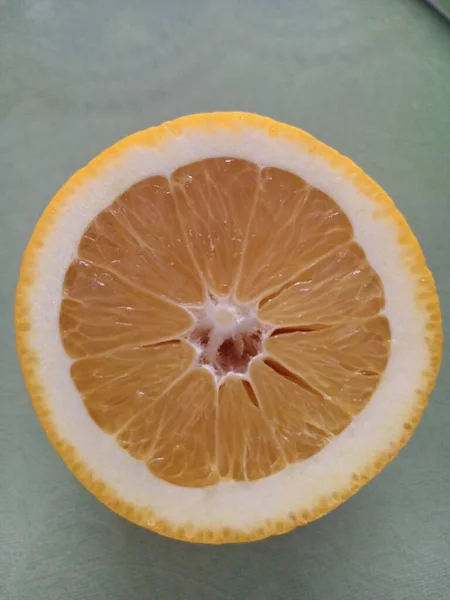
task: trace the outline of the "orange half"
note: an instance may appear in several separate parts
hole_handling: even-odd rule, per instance
[[[383,191],[351,162],[299,130],[255,115],[228,113],[187,117],[131,136],[100,155],[63,187],[41,217],[24,256],[16,300],[16,325],[19,354],[32,401],[50,439],[71,470],[100,500],[128,519],[166,535],[192,541],[219,542],[251,540],[286,531],[326,513],[355,492],[393,458],[415,428],[437,376],[441,355],[442,333],[439,306],[434,283],[415,238],[403,218]]]

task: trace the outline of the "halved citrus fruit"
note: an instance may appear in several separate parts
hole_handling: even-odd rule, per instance
[[[52,444],[79,480],[106,505],[135,523],[175,538],[205,542],[247,541],[286,531],[323,515],[349,497],[391,460],[410,436],[421,415],[439,369],[442,338],[440,312],[434,282],[414,236],[388,196],[354,164],[300,130],[255,115],[230,113],[190,116],[132,135],[103,153],[66,183],[42,215],[24,256],[16,300],[16,327],[20,359],[34,406]]]

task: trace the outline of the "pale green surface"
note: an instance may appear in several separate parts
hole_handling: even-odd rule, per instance
[[[107,510],[76,482],[47,442],[29,402],[15,355],[12,318],[14,289],[22,251],[41,211],[60,185],[95,154],[124,135],[183,113],[230,109],[256,111],[302,127],[352,157],[390,192],[417,235],[437,279],[445,319],[450,320],[450,286],[448,234],[450,221],[450,29],[444,20],[422,2],[411,0],[289,0],[240,1],[180,0],[168,2],[121,0],[71,3],[53,0],[0,0],[0,95],[1,269],[0,558],[0,600],[175,600],[179,599],[338,600],[446,600],[450,599],[450,382],[449,363],[446,359],[431,404],[413,441],[394,464],[349,502],[321,521],[282,537],[239,547],[204,548],[168,540],[133,526]]]

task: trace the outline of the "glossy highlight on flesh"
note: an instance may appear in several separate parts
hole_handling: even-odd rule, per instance
[[[93,421],[132,456],[146,464],[152,473],[173,484],[200,488],[226,480],[245,481],[261,479],[316,454],[349,425],[353,418],[367,405],[387,365],[390,346],[390,326],[384,314],[384,286],[354,239],[352,225],[342,210],[329,196],[287,171],[273,167],[262,168],[246,160],[226,157],[200,160],[177,169],[170,177],[149,177],[131,187],[93,220],[80,241],[78,255],[66,273],[60,316],[60,330],[64,348],[73,361],[71,376]]]

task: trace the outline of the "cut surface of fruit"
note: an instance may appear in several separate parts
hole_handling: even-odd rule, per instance
[[[104,153],[66,184],[41,218],[24,257],[16,302],[16,324],[19,353],[33,403],[53,444],[77,477],[104,503],[136,523],[176,538],[210,542],[250,540],[285,531],[330,511],[375,475],[409,438],[420,417],[438,371],[442,338],[439,308],[434,283],[415,238],[389,198],[352,163],[299,130],[254,115],[227,113],[187,117],[129,137]]]
[[[66,273],[60,316],[61,339],[68,355],[74,360],[72,373],[93,360],[99,365],[90,378],[74,379],[91,417],[107,434],[118,429],[117,442],[158,477],[177,485],[201,487],[224,481],[247,481],[264,477],[314,455],[345,428],[370,399],[387,364],[391,335],[386,317],[376,316],[384,306],[383,287],[360,246],[353,241],[353,226],[333,199],[297,176],[279,168],[259,168],[256,163],[225,157],[198,161],[176,170],[169,178],[153,177],[134,185],[95,218],[81,238],[77,256]],[[205,369],[190,371],[173,387],[171,378],[189,367],[184,354],[175,354],[189,344]],[[279,324],[310,328],[284,333],[276,328]],[[112,389],[108,378],[111,368],[116,373]],[[241,374],[241,384],[227,376]],[[169,346],[158,346],[163,340],[173,340]],[[252,360],[265,353],[266,362]]]

